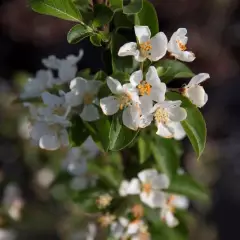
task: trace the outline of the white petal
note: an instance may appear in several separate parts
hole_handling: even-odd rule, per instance
[[[127,235],[130,235],[137,234],[140,228],[140,225],[138,221],[134,222],[136,221],[133,222],[128,225],[127,231]]]
[[[65,100],[67,105],[73,107],[75,107],[81,105],[83,101],[83,95],[79,95],[79,94],[73,91],[71,91],[65,94]]]
[[[69,144],[69,138],[68,133],[66,129],[62,129],[60,132],[60,137],[61,145],[64,146],[68,146]]]
[[[99,119],[99,115],[97,107],[92,104],[87,104],[89,105],[84,105],[84,107],[80,115],[81,118],[85,121],[95,121]]]
[[[140,83],[143,79],[143,75],[142,70],[138,70],[138,71],[133,72],[130,77],[130,83],[133,84],[131,85],[135,87],[140,84]]]
[[[153,120],[153,115],[151,114],[147,115],[143,115],[140,117],[139,128],[144,128],[150,125]]]
[[[87,92],[93,95],[96,95],[98,93],[100,86],[101,88],[102,83],[101,81],[93,80],[89,80],[87,83]]]
[[[150,112],[153,106],[153,102],[151,98],[149,96],[145,95],[143,96],[142,96],[138,99],[140,99],[140,103],[141,113],[143,115],[148,115]]]
[[[171,204],[175,207],[179,209],[187,209],[189,205],[189,201],[188,198],[184,197],[186,196],[175,195],[173,198],[173,201],[172,199]]]
[[[205,93],[204,101],[204,105],[207,103],[208,99],[208,95]]]
[[[126,94],[130,97],[131,101],[135,104],[140,104],[140,100],[139,97],[138,92],[135,88],[135,90],[132,89],[126,90],[126,85],[131,85],[129,84],[124,84],[123,86],[125,89],[124,90]]]
[[[197,85],[210,78],[210,75],[206,73],[201,73],[197,75],[192,78],[187,86]]]
[[[182,61],[187,62],[191,62],[195,60],[195,58],[196,58],[194,53],[189,51],[183,51],[178,54],[173,54],[173,56]]]
[[[42,136],[48,134],[48,133],[50,130],[48,124],[45,122],[36,121],[33,125],[31,129],[30,135],[33,140],[38,141],[39,141]]]
[[[158,74],[156,68],[154,66],[150,66],[146,75],[146,81],[153,87],[159,87],[159,86],[161,82],[160,77],[159,79]]]
[[[64,83],[70,81],[76,76],[77,70],[77,66],[73,65],[69,62],[65,60],[61,60],[60,67],[58,72],[59,78],[60,78],[62,83]]]
[[[122,117],[123,123],[126,127],[135,131],[138,129],[140,118],[140,107],[136,105],[131,105],[124,109]]]
[[[152,208],[156,208],[163,207],[165,202],[165,194],[163,192],[157,191],[152,191],[149,193],[142,192],[140,195],[140,197],[141,201],[148,205],[148,206]]]
[[[179,221],[175,218],[174,214],[170,211],[167,211],[165,217],[165,221],[168,226],[168,227],[172,228],[176,227],[179,223]]]
[[[167,175],[165,174],[157,174],[159,175],[155,176],[151,179],[151,184],[153,189],[155,189],[159,190],[168,188],[170,184],[170,181]]]
[[[134,27],[135,33],[135,34],[139,43],[142,43],[150,40],[151,34],[151,32],[148,26],[136,26]]]
[[[109,88],[113,94],[121,94],[123,90],[122,91],[122,86],[120,82],[117,80],[111,77],[108,77],[107,80],[107,84]]]
[[[117,112],[118,112],[120,105],[119,101],[116,97],[112,96],[108,96],[110,97],[106,97],[100,100],[100,106],[102,110],[105,115],[112,115],[116,113]]]
[[[147,169],[145,170],[144,170],[138,173],[138,178],[139,178],[141,182],[145,183],[149,181],[149,179],[153,179],[152,178],[157,176],[158,174],[157,170],[155,169]]]
[[[137,44],[134,42],[130,42],[125,44],[119,49],[118,56],[135,56],[137,53]]]
[[[78,94],[83,96],[87,89],[87,83],[88,81],[80,77],[78,77],[74,79],[70,82],[70,89],[77,93]]]
[[[177,108],[172,108],[168,109],[169,113],[169,118],[171,121],[178,122],[185,120],[187,116],[187,113],[185,109],[180,107],[175,107]]]
[[[160,83],[160,87],[158,88],[152,88],[151,91],[150,96],[152,100],[157,102],[160,103],[158,102],[163,102],[165,99],[166,88],[166,84],[164,83]]]
[[[129,182],[125,180],[123,180],[120,185],[119,190],[119,195],[123,197],[127,196],[128,194],[127,189],[128,191]]]
[[[168,109],[179,107],[182,103],[182,101],[178,100],[176,101],[166,101],[159,103],[155,104],[153,108],[153,109],[157,110],[156,109],[160,107],[163,108],[170,108]]]
[[[172,129],[169,127],[161,123],[158,123],[157,125],[158,129],[156,133],[158,135],[165,138],[172,138],[174,134]]]
[[[51,94],[48,92],[43,92],[41,95],[44,105],[45,104],[51,107],[58,106],[64,103],[64,98],[62,97],[56,96],[58,95]]]
[[[142,62],[146,60],[147,58],[147,57],[140,54],[142,53],[138,50],[137,49],[136,54],[134,57],[137,62]]]
[[[150,52],[149,59],[152,61],[157,61],[165,56],[167,51],[167,47],[168,41],[166,35],[162,32],[160,32],[154,36],[151,40],[152,50]]]
[[[66,60],[72,64],[73,65],[78,63],[76,62],[78,62],[82,59],[84,52],[82,49],[80,49],[79,54],[78,56],[72,55],[67,56]]]
[[[138,179],[137,178],[133,178],[135,179],[132,179],[129,183],[127,190],[127,193],[130,195],[135,195],[140,194],[140,183]]]
[[[186,133],[183,128],[180,122],[171,122],[167,124],[169,127],[173,129],[174,133],[174,139],[178,140],[182,140],[186,135]]]
[[[203,107],[205,105],[206,101],[206,95],[205,91],[203,87],[199,85],[195,85],[195,86],[190,87],[186,89],[186,95],[192,103],[196,105],[198,107]]]
[[[57,56],[50,56],[46,59],[43,59],[42,61],[43,65],[47,67],[48,68],[54,69],[58,69],[59,67],[59,63],[60,65],[59,61],[61,61],[55,57]]]
[[[48,150],[57,150],[61,146],[58,136],[55,134],[47,134],[49,135],[45,135],[40,138],[39,144],[40,148]]]

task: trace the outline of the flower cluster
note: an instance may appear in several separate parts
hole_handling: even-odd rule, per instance
[[[181,126],[180,122],[186,119],[187,113],[185,109],[181,107],[181,100],[171,101],[167,100],[165,95],[168,90],[165,83],[161,82],[156,69],[154,66],[150,66],[145,75],[142,69],[134,72],[130,75],[129,83],[122,85],[118,80],[111,77],[107,77],[107,84],[113,95],[100,99],[100,105],[105,115],[112,115],[123,109],[122,118],[123,124],[127,127],[133,130],[148,127],[154,120],[158,129],[156,133],[160,136],[167,138],[173,138],[180,139],[184,137],[184,132]],[[180,60],[188,62],[194,61],[195,57],[193,53],[186,50],[186,44],[188,39],[186,36],[188,30],[181,28],[174,33],[169,42],[165,34],[161,32],[150,38],[151,34],[150,29],[146,26],[135,26],[135,31],[137,43],[131,42],[126,44],[121,47],[118,53],[119,56],[134,56],[136,61],[143,62],[147,59],[151,61],[157,61],[164,57],[168,50],[173,57]],[[204,106],[208,99],[208,97],[203,88],[199,84],[209,78],[209,74],[201,73],[192,78],[189,84],[179,89],[182,94],[190,99],[192,103],[199,107]]]

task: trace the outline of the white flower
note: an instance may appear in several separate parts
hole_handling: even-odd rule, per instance
[[[25,84],[24,88],[23,93],[20,94],[20,98],[24,99],[28,98],[39,97],[43,91],[44,91],[48,88],[52,87],[52,82],[53,84],[54,78],[52,72],[49,70],[39,70],[36,74],[35,78],[31,78],[27,80],[29,81]]]
[[[128,219],[127,219],[123,217],[119,217],[117,220],[117,221],[112,222],[110,227],[111,235],[112,237],[113,235],[114,239],[124,239],[124,238],[126,235],[126,229],[129,223]]]
[[[141,70],[134,72],[130,77],[130,82],[134,88],[135,87],[136,87],[140,96],[140,103],[144,102],[146,104],[151,104],[152,101],[161,102],[165,100],[166,86],[166,84],[161,82],[161,81],[158,76],[157,69],[153,66],[150,66],[146,75],[146,79],[143,78],[143,74]]]
[[[122,119],[125,126],[133,130],[137,130],[139,125],[140,115],[140,109],[139,105],[140,103],[138,93],[136,89],[131,84],[127,84],[121,85],[121,84],[118,80],[111,78],[113,77],[108,77],[107,80],[107,84],[109,88],[114,95],[112,96],[106,97],[100,100],[100,106],[102,110],[105,115],[113,115],[119,111],[119,110],[123,110]]]
[[[149,60],[153,61],[157,61],[163,57],[165,56],[167,49],[167,43],[168,41],[166,35],[162,32],[157,33],[154,37],[150,38],[151,34],[150,30],[148,26],[135,26],[134,28],[136,37],[138,43],[132,42],[124,44],[120,49],[118,53],[119,56],[134,56],[136,61],[141,62],[142,62],[148,58]]]
[[[155,120],[156,125],[158,129],[156,133],[158,135],[166,138],[170,138],[174,137],[174,133],[176,136],[176,126],[172,126],[172,122],[177,123],[186,119],[187,115],[187,113],[185,109],[180,107],[181,103],[181,101],[163,101],[165,102],[155,104],[153,108],[151,109],[151,113]]]
[[[179,209],[187,209],[189,205],[189,201],[185,196],[175,195],[168,195],[166,194],[165,204],[164,205],[160,211],[160,216],[163,221],[166,222],[167,225],[172,228],[172,227],[176,227],[179,223],[178,219],[174,216],[174,212],[176,208]]]
[[[189,51],[185,51],[187,50],[186,46],[188,39],[187,35],[186,37],[187,31],[187,29],[183,28],[179,28],[172,36],[168,44],[168,50],[171,54],[173,56],[177,59],[178,59],[185,62],[192,62],[195,58],[195,54]]]
[[[173,138],[176,140],[182,140],[184,137],[185,139],[186,133],[182,126],[180,122],[171,122],[167,124],[169,125],[168,126],[172,129],[173,129]]]
[[[53,69],[58,71],[58,73],[59,79],[55,80],[55,84],[62,84],[70,81],[74,78],[75,78],[77,71],[77,63],[82,59],[83,55],[83,50],[80,50],[78,56],[71,55],[69,56],[65,59],[59,59],[55,57],[57,56],[50,56],[46,59],[43,59],[42,62],[47,68]]]
[[[93,104],[96,99],[96,96],[102,83],[99,81],[93,80],[89,80],[89,81],[79,77],[74,79],[70,82],[70,87],[71,91],[67,93],[66,94],[65,96],[67,104],[72,107],[75,107],[83,104],[83,109],[81,113],[80,112],[80,117],[85,121],[94,121],[98,119],[99,119],[99,115],[97,107]]]
[[[126,235],[132,240],[142,240],[142,239],[146,240],[150,240],[150,235],[148,231],[148,227],[144,221],[140,220],[136,220],[130,223],[129,223],[126,231]]]
[[[164,174],[160,174],[154,169],[149,169],[141,171],[138,175],[139,179],[135,178],[133,179],[129,182],[123,181],[120,187],[120,188],[119,192],[121,196],[131,195],[135,195],[139,194],[140,196],[141,201],[143,202],[152,208],[155,208],[160,207],[164,204],[165,196],[162,190],[168,188],[169,184],[169,180],[167,176]]]
[[[191,102],[200,108],[204,106],[208,100],[208,95],[206,94],[204,88],[199,84],[211,77],[206,73],[202,73],[193,77],[188,84],[188,85],[181,89],[183,95],[189,98]]]

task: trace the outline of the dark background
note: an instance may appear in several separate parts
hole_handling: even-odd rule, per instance
[[[208,138],[206,150],[200,162],[196,163],[191,147],[187,140],[183,140],[186,152],[184,159],[185,168],[210,187],[213,201],[211,206],[196,206],[197,223],[193,224],[191,235],[191,239],[200,240],[223,240],[240,239],[239,233],[240,223],[240,161],[240,81],[239,77],[240,49],[240,1],[236,0],[156,0],[152,3],[156,6],[159,17],[160,30],[166,33],[168,37],[181,26],[187,28],[189,39],[188,48],[196,54],[196,59],[190,66],[195,73],[206,72],[212,77],[204,84],[209,97],[209,102],[203,109],[208,129]],[[102,67],[100,52],[99,48],[94,47],[86,40],[76,45],[69,45],[66,40],[66,35],[73,23],[33,13],[25,0],[1,0],[0,5],[0,143],[0,174],[2,179],[0,192],[3,197],[5,183],[14,181],[18,183],[29,211],[33,216],[31,222],[22,223],[15,226],[21,240],[36,239],[66,239],[59,232],[59,216],[63,216],[61,207],[53,203],[51,199],[42,197],[46,193],[40,189],[36,189],[32,183],[34,178],[35,167],[31,167],[25,160],[25,144],[18,134],[19,117],[22,112],[20,107],[11,105],[9,101],[19,93],[19,79],[28,74],[33,74],[38,70],[42,68],[41,59],[50,55],[55,55],[63,59],[68,54],[78,53],[79,48],[83,48],[85,53],[83,59],[79,64],[79,69],[90,68],[96,71]],[[46,160],[39,160],[36,168],[44,165]],[[12,225],[4,222],[3,227]],[[31,155],[27,157],[31,160]]]

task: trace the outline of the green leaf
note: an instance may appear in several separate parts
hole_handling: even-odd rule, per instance
[[[159,26],[157,13],[152,3],[147,0],[143,0],[143,5],[142,10],[135,15],[135,25],[138,25],[147,26],[150,28],[152,37],[153,36],[156,35],[159,31]]]
[[[119,11],[114,14],[114,18],[113,21],[116,28],[116,29],[123,28],[130,28],[132,29],[134,25],[129,19],[127,15],[123,14],[123,12],[121,11]]]
[[[115,72],[110,76],[118,80],[123,83],[124,82],[128,82],[130,77],[131,76],[127,73],[123,72]]]
[[[155,160],[157,164],[157,165],[162,172],[168,175],[171,180],[175,174],[176,175],[178,169],[180,164],[179,162],[179,158],[178,149],[175,147],[176,141],[172,139],[169,139],[159,138],[159,136],[156,142],[152,142],[150,146]]]
[[[186,174],[182,175],[176,175],[172,180],[170,186],[167,191],[169,192],[187,196],[188,197],[193,200],[195,200],[208,201],[209,199],[208,193],[205,187],[204,187],[194,180],[190,175]]]
[[[187,112],[187,119],[181,122],[184,129],[196,153],[198,158],[200,158],[200,157],[203,152],[205,147],[207,131],[205,121],[201,113],[197,107],[187,98],[178,93],[176,93],[170,92],[166,95],[168,99],[173,100],[179,100],[183,101],[181,107],[185,108]]]
[[[107,74],[103,71],[101,70],[97,72],[94,76],[94,80],[98,80],[104,82],[106,80],[107,76]]]
[[[89,0],[73,0],[74,5],[78,7],[81,11],[87,11],[89,7]]]
[[[79,11],[73,3],[72,0],[30,0],[30,4],[33,10],[41,14],[44,14],[49,15],[63,19],[72,21],[79,22],[83,19]]]
[[[92,33],[91,29],[86,26],[79,24],[78,24],[73,27],[72,27],[68,33],[67,38],[68,42],[72,44],[75,44],[79,42],[85,38],[91,35]]]
[[[125,57],[120,57],[118,56],[118,52],[121,46],[122,46],[128,41],[123,36],[115,32],[112,36],[112,46],[111,44],[112,60],[113,72],[118,72],[116,71],[130,73],[132,69],[133,65],[133,59],[131,56]]]
[[[90,40],[93,45],[98,47],[101,46],[101,37],[97,34],[93,35],[90,37]]]
[[[149,156],[150,156],[151,152],[149,148],[149,145],[147,141],[145,141],[143,137],[139,137],[138,142],[138,149],[140,161],[140,164],[142,164],[146,161]]]
[[[71,124],[71,126],[68,130],[69,135],[70,143],[72,147],[79,146],[81,146],[85,141],[88,137],[89,136],[89,132],[88,129],[86,129],[85,125],[79,115],[74,115],[71,119],[72,126]]]
[[[165,82],[166,83],[168,83],[174,79],[183,78],[189,78],[194,76],[194,73],[183,63],[179,61],[175,60],[160,60],[160,61],[154,64],[158,72],[161,72],[161,80]]]
[[[141,0],[131,0],[129,1],[131,2],[126,5],[123,3],[127,1],[123,0],[122,1],[122,5],[124,14],[135,14],[141,11],[141,10],[143,6],[143,1]]]
[[[134,140],[138,134],[138,131],[133,131],[129,129],[123,125],[119,115],[114,115],[113,118],[109,134],[110,143],[109,144],[109,150],[115,151],[119,151],[129,146]]]
[[[111,9],[115,11],[122,8],[122,0],[109,0]]]
[[[94,12],[93,27],[97,28],[103,26],[107,24],[112,20],[113,16],[113,12],[110,8],[103,4],[98,4],[94,5]]]

